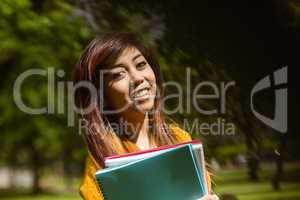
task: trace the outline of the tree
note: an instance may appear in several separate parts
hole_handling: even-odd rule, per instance
[[[67,150],[71,160],[77,159],[82,161],[85,154],[81,138],[76,133],[74,128],[67,128],[67,114],[65,109],[63,114],[57,114],[57,104],[59,100],[56,95],[52,98],[48,96],[49,85],[45,76],[32,76],[27,78],[21,88],[21,96],[26,105],[36,108],[49,105],[47,103],[53,103],[55,108],[55,114],[33,115],[20,111],[14,101],[13,94],[15,81],[22,73],[33,68],[46,71],[51,67],[55,71],[62,68],[66,75],[59,81],[67,81],[83,47],[90,38],[92,33],[82,17],[78,16],[73,7],[69,4],[59,0],[51,1],[6,0],[1,2],[0,9],[0,34],[1,42],[0,68],[2,76],[0,90],[1,90],[0,105],[2,111],[1,118],[1,162],[9,165],[15,168],[26,167],[31,167],[34,176],[33,181],[33,192],[36,193],[40,191],[40,181],[42,167],[61,159],[66,159],[60,155],[64,155]]]

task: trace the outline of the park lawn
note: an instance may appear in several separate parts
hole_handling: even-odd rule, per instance
[[[287,166],[285,170],[284,178],[281,186],[281,190],[277,191],[274,191],[270,182],[272,173],[275,171],[268,166],[263,168],[260,173],[260,179],[258,182],[254,182],[248,181],[247,176],[247,170],[226,170],[216,173],[214,178],[215,184],[214,191],[219,194],[233,194],[240,200],[300,200],[300,189],[299,170],[298,166]]]
[[[275,170],[271,167],[263,167],[260,173],[260,180],[257,182],[252,182],[248,181],[247,177],[247,173],[245,169],[226,170],[222,170],[218,172],[214,173],[213,179],[214,181],[214,186],[213,190],[219,195],[224,194],[233,194],[238,197],[238,200],[300,200],[300,168],[297,166],[287,166],[285,169],[284,178],[280,192],[272,190],[272,187],[270,181],[272,175]],[[30,195],[8,193],[8,195],[1,195],[0,191],[0,200],[57,200],[81,200],[80,194],[43,194],[34,196]]]
[[[0,199],[11,200],[79,200],[83,199],[78,195],[62,194],[55,194],[57,195],[51,194],[42,194],[40,195],[11,195],[3,197],[0,196]]]

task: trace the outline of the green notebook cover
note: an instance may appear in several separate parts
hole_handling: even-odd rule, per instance
[[[202,180],[200,175],[196,168],[196,164],[193,155],[191,143],[170,150],[158,155],[133,162],[117,167],[104,169],[97,172],[96,174],[96,178],[100,186],[105,199],[106,200],[136,200],[134,199],[143,200],[195,200],[202,197],[205,193],[201,182]]]

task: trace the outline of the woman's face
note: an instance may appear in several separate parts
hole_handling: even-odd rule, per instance
[[[108,72],[105,78],[105,94],[110,106],[113,110],[121,112],[131,110],[133,107],[135,111],[146,112],[152,109],[154,105],[154,100],[156,93],[156,78],[154,73],[151,67],[147,61],[138,49],[132,47],[124,50],[113,65],[114,66],[109,66]]]

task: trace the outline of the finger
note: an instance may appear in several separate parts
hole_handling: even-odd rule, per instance
[[[219,200],[219,197],[217,195],[213,194],[208,194],[210,195],[207,195],[197,200]]]
[[[219,197],[218,196],[214,194],[213,196],[212,194],[212,199],[215,200],[219,200]]]

